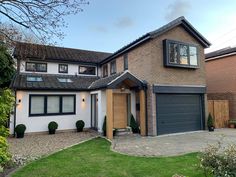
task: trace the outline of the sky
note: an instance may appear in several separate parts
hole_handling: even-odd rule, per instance
[[[206,50],[206,53],[230,46],[236,46],[236,0],[229,0],[225,1],[219,0],[167,0],[102,0],[88,0],[90,5],[82,5],[83,11],[75,15],[66,17],[65,20],[68,23],[68,27],[63,30],[66,35],[62,41],[55,39],[60,46],[90,50],[109,52],[114,52],[146,33],[154,30],[183,15],[200,33],[212,43],[212,46]]]

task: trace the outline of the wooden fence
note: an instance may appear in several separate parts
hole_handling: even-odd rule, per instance
[[[229,114],[229,101],[227,100],[208,100],[208,112],[214,117],[215,123],[215,128],[224,128],[228,126]]]

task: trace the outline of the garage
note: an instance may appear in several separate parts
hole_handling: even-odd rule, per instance
[[[203,119],[202,98],[201,94],[183,94],[177,93],[179,94],[171,93],[158,93],[160,94],[156,94],[156,107],[157,113],[156,111],[157,117],[156,115],[157,123],[157,135],[184,132],[201,130],[203,126]]]

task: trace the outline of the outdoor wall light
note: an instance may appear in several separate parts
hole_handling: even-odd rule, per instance
[[[83,97],[82,101],[85,102],[85,99]]]
[[[21,99],[18,99],[18,104],[21,103]]]

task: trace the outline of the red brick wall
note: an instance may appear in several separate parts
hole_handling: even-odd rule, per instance
[[[236,55],[232,56],[219,59],[208,61],[206,63],[206,73],[207,89],[207,93],[219,93],[236,92]]]

